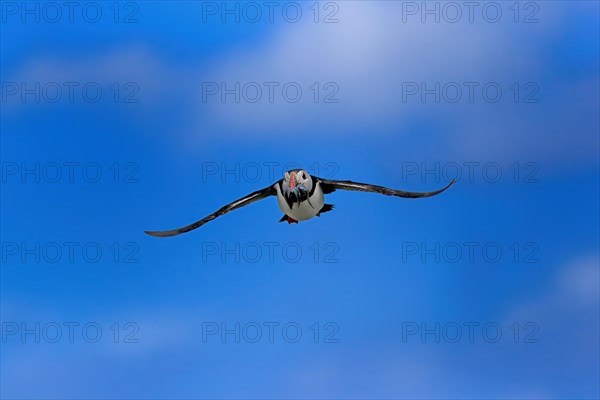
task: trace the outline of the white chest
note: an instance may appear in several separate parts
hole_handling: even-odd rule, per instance
[[[302,221],[310,219],[317,215],[324,205],[324,195],[319,183],[317,182],[313,194],[306,200],[300,203],[293,203],[292,208],[290,208],[281,192],[279,185],[276,185],[278,205],[282,212],[283,212],[288,216],[297,221]]]

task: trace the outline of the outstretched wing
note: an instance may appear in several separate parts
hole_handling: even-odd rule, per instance
[[[410,192],[392,189],[381,186],[350,181],[332,180],[317,178],[320,182],[321,187],[325,194],[333,192],[337,189],[354,191],[371,192],[378,193],[390,196],[396,196],[406,198],[422,198],[434,196],[443,192],[455,183],[455,178],[445,187],[439,190],[428,192]]]
[[[215,212],[205,217],[198,221],[186,226],[176,229],[164,231],[145,231],[146,234],[156,237],[169,237],[174,236],[191,231],[218,217],[236,209],[246,206],[257,201],[276,194],[275,185],[268,186],[270,187],[259,190],[226,205]]]

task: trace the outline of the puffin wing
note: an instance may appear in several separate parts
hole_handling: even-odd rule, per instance
[[[386,187],[369,184],[361,183],[345,180],[332,180],[317,178],[320,183],[322,189],[325,194],[333,192],[337,189],[344,190],[380,193],[389,196],[394,196],[406,198],[422,198],[434,196],[443,192],[453,185],[457,181],[454,178],[445,188],[430,192],[411,192],[387,188]]]
[[[243,207],[260,200],[276,194],[275,184],[268,187],[257,191],[256,191],[233,202],[224,206],[215,212],[189,225],[176,229],[164,231],[145,231],[146,234],[156,237],[169,237],[174,236],[191,231],[200,227],[206,223],[213,220],[218,217],[236,209]]]

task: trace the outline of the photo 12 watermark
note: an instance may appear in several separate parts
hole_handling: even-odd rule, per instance
[[[4,344],[11,343],[48,343],[52,344],[61,343],[75,344],[73,343],[88,343],[92,344],[102,342],[107,342],[128,344],[139,343],[139,339],[138,335],[140,330],[138,324],[134,322],[114,322],[107,324],[91,321],[66,321],[62,322],[52,321],[45,322],[3,321],[0,325],[0,342]]]
[[[202,23],[221,23],[225,24],[238,23],[250,24],[261,23],[289,23],[294,24],[306,21],[318,24],[336,24],[340,22],[340,3],[329,1],[288,1],[282,2],[276,1],[202,1]]]
[[[539,260],[540,245],[535,241],[512,242],[508,243],[496,241],[450,241],[446,242],[438,241],[430,242],[420,241],[405,241],[400,244],[401,263],[422,263],[453,264],[457,263],[476,264],[497,264],[503,262],[518,264],[539,264]]]
[[[228,322],[222,321],[204,321],[201,326],[201,343],[266,343],[270,344],[281,343],[291,344],[305,342],[311,343],[332,344],[339,343],[339,335],[340,328],[336,322],[313,322],[308,324],[291,321],[247,321],[243,322],[239,321]]]
[[[109,22],[117,24],[133,24],[139,22],[140,10],[139,3],[131,1],[1,1],[0,6],[0,19],[3,24],[18,23],[24,24],[43,23],[49,24],[66,23],[70,24],[81,23],[97,24],[103,22]]]
[[[477,103],[488,103],[492,104],[506,102],[521,104],[536,104],[540,102],[540,87],[538,83],[533,81],[504,83],[491,81],[484,82],[476,81],[450,82],[430,81],[406,81],[401,83],[401,99],[402,103]]]
[[[16,161],[7,161],[0,164],[0,183],[5,184],[54,184],[61,183],[76,184],[80,183],[91,184],[101,183],[130,184],[139,184],[139,163],[129,161],[123,162],[119,161],[111,162],[81,161],[50,161],[46,162]]]
[[[205,81],[201,85],[202,95],[202,103],[267,103],[271,104],[276,103],[280,103],[291,104],[312,102],[312,103],[335,104],[340,102],[339,96],[340,88],[338,84],[332,81],[304,83],[289,81],[284,82],[276,81],[225,82]]]
[[[540,6],[538,2],[530,1],[403,1],[401,5],[401,23],[444,23],[448,24],[461,23],[485,23],[494,24],[505,21],[517,24],[535,24],[539,23]]]
[[[222,183],[230,182],[235,183],[245,182],[250,183],[255,183],[262,182],[270,184],[275,182],[281,179],[287,171],[299,169],[304,169],[311,175],[326,179],[332,179],[339,173],[339,165],[335,162],[331,161],[321,162],[314,162],[304,166],[300,163],[292,161],[284,163],[276,161],[250,162],[236,162],[232,163],[228,162],[206,161],[201,164],[201,182],[205,183],[211,180],[216,180]]]
[[[462,161],[440,162],[425,162],[407,161],[401,163],[400,168],[402,182],[414,181],[416,179],[423,183],[430,182],[447,182],[455,179],[460,183],[482,183],[493,184],[501,182],[509,182],[517,184],[535,184],[540,182],[539,175],[540,167],[537,162],[529,161],[500,162],[492,161]]]
[[[282,242],[273,241],[269,242],[203,242],[201,246],[202,264],[213,264],[217,263],[224,264],[293,264],[304,263],[327,264],[336,264],[340,262],[340,246],[335,242],[304,242],[288,241]]]
[[[2,104],[20,103],[25,104],[40,104],[44,103],[55,104],[86,104],[107,103],[136,104],[140,102],[140,86],[134,81],[120,82],[116,81],[110,82],[80,81],[47,81],[43,82],[37,81],[2,81],[1,98]]]
[[[444,322],[404,321],[401,328],[401,337],[402,343],[467,343],[471,344],[479,342],[495,344],[501,341],[506,341],[514,343],[531,344],[539,343],[539,333],[540,329],[538,324],[530,321],[522,322],[516,322],[508,324],[491,321],[466,321],[458,322],[454,321]]]
[[[79,241],[52,241],[44,242],[36,241],[32,242],[24,241],[2,241],[0,245],[0,256],[2,263],[6,265],[25,264],[96,264],[102,262],[108,262],[118,264],[136,264],[140,262],[139,258],[140,248],[139,243],[131,241],[107,243],[92,241],[83,242]]]

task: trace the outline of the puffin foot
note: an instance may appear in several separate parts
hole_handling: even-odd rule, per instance
[[[298,221],[293,219],[292,218],[288,216],[287,219],[288,224],[298,224]]]

